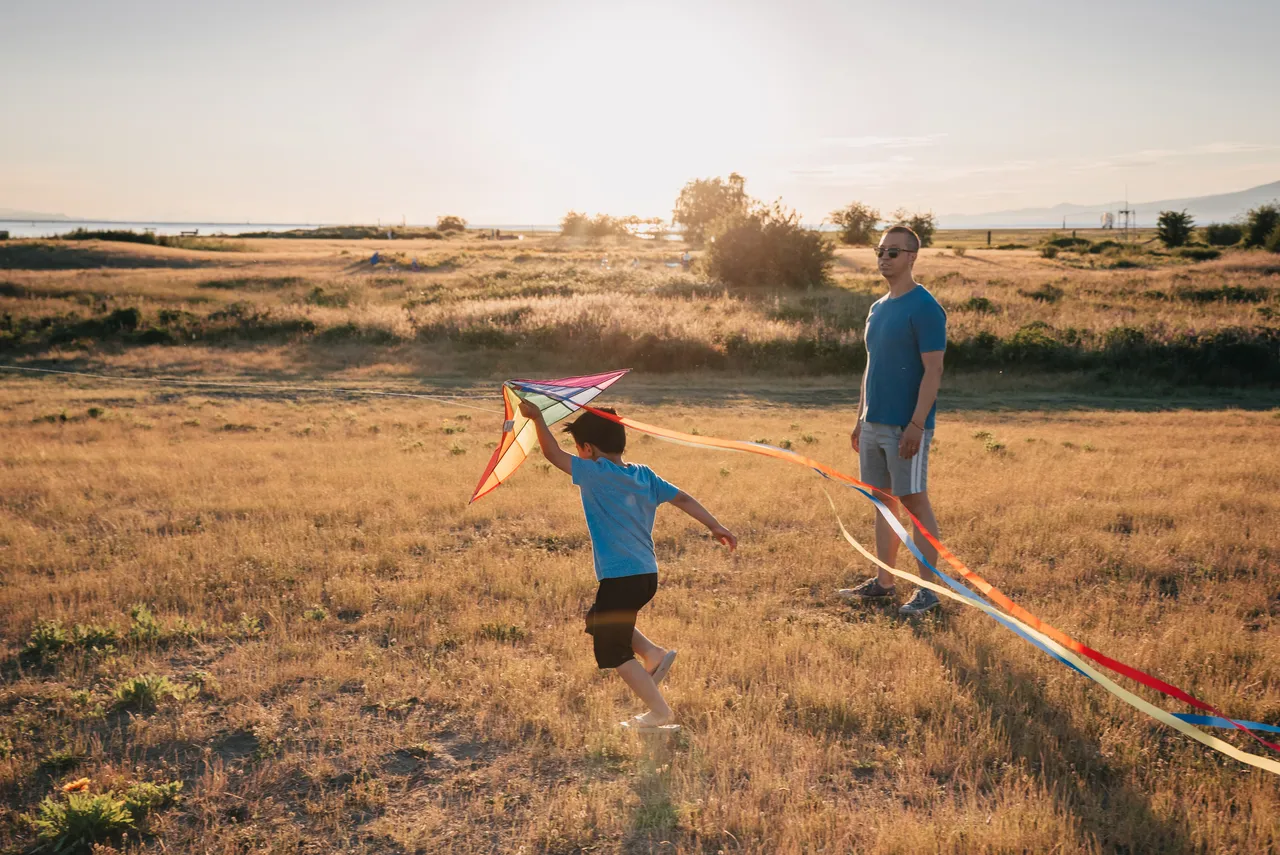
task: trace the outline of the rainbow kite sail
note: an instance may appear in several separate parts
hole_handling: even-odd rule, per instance
[[[1256,734],[1280,732],[1280,727],[1267,723],[1237,720],[1175,686],[1095,650],[1028,612],[968,567],[909,514],[917,530],[938,550],[939,557],[1004,612],[982,600],[977,594],[926,560],[895,513],[904,507],[890,494],[794,451],[758,443],[687,434],[613,415],[588,406],[588,402],[627,371],[550,381],[511,380],[502,387],[507,410],[502,439],[471,501],[493,490],[520,465],[537,438],[530,421],[519,416],[518,407],[521,398],[538,404],[549,424],[579,410],[589,411],[639,432],[682,445],[757,454],[805,466],[825,478],[854,489],[868,498],[905,546],[921,564],[936,572],[947,588],[886,565],[853,538],[836,516],[842,536],[864,557],[898,577],[983,612],[1069,668],[1090,679],[1121,700],[1207,746],[1251,766],[1280,775],[1280,762],[1243,751],[1194,725],[1236,729],[1267,748],[1280,752],[1280,746]],[[1201,714],[1171,713],[1130,692],[1092,666],[1092,662],[1199,710]]]
[[[522,398],[533,403],[541,410],[548,425],[561,421],[589,402],[627,373],[630,368],[600,374],[549,380],[510,380],[502,386],[505,414],[502,437],[470,501],[474,502],[495,489],[518,469],[537,442],[536,431],[531,421],[520,414],[519,403]]]

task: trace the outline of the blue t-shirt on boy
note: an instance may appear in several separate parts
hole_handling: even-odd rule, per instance
[[[678,488],[662,479],[647,466],[636,464],[620,466],[606,459],[590,460],[573,456],[571,464],[572,483],[579,487],[585,516],[592,542],[595,571],[598,580],[658,572],[652,533],[657,506],[674,499],[679,493]]]
[[[921,353],[946,350],[946,312],[930,292],[918,284],[909,291],[896,298],[886,295],[875,302],[869,310],[865,334],[865,341],[868,353],[867,390],[867,409],[864,417],[867,422],[906,427],[914,414],[924,373]],[[926,430],[934,429],[936,401],[923,426]]]

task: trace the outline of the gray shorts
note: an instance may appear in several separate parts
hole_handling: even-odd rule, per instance
[[[860,437],[860,479],[895,496],[902,496],[925,492],[927,488],[928,464],[928,454],[933,434],[933,430],[924,430],[918,453],[907,460],[899,456],[899,444],[903,434],[903,427],[867,422],[863,422]]]

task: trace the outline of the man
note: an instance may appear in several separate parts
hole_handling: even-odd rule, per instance
[[[889,292],[870,307],[865,334],[868,358],[862,381],[858,418],[851,436],[852,449],[859,454],[861,480],[896,496],[936,538],[939,530],[927,493],[928,453],[934,427],[936,402],[941,382],[946,341],[946,313],[932,295],[913,279],[913,268],[920,246],[918,235],[904,225],[887,228],[876,250],[879,270],[889,285]],[[894,596],[894,577],[881,567],[877,576],[854,588],[838,591],[839,596],[851,600],[885,599]],[[876,555],[882,562],[895,568],[899,542],[890,525],[876,513]],[[905,615],[920,615],[941,605],[936,593],[920,588],[898,611]],[[931,564],[936,563],[938,553],[918,531],[913,535],[917,547]],[[935,582],[932,572],[921,565],[920,577]]]

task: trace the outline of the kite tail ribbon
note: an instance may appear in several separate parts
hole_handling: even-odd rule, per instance
[[[806,466],[824,477],[858,490],[872,500],[876,509],[918,561],[948,583],[954,590],[945,589],[893,568],[885,568],[895,575],[981,610],[1066,665],[1098,682],[1112,694],[1205,744],[1250,765],[1280,774],[1280,763],[1244,752],[1190,725],[1233,726],[1272,750],[1280,753],[1280,746],[1258,736],[1253,729],[1280,733],[1280,727],[1232,719],[1213,706],[1160,679],[1096,651],[1025,610],[967,566],[926,529],[917,517],[906,510],[914,526],[951,567],[1010,615],[1004,615],[979,600],[976,596],[927,561],[894,513],[898,509],[907,510],[895,497],[880,489],[801,454],[766,444],[687,434],[644,423],[579,404],[522,381],[510,381],[510,386],[537,392],[645,434],[686,446],[757,454]],[[1085,663],[1082,656],[1141,684],[1211,715],[1187,716],[1185,720],[1152,705],[1115,684]],[[854,540],[840,524],[846,539],[875,564],[883,566]]]

